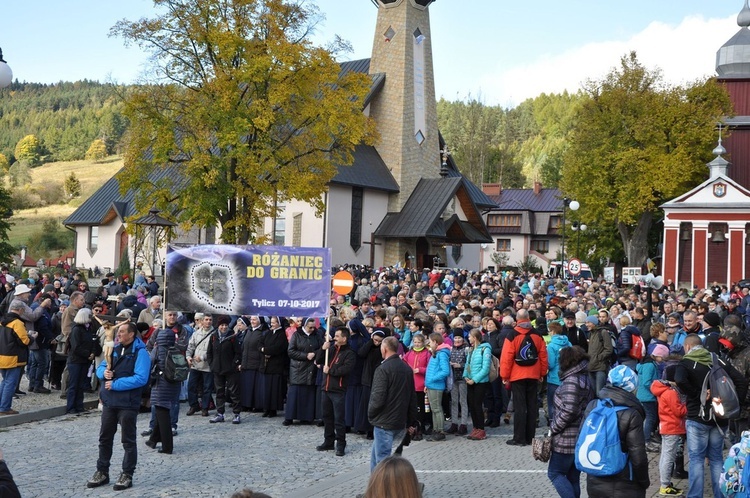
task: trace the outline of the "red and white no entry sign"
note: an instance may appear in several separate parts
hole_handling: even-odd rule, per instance
[[[333,280],[333,290],[338,294],[344,295],[350,293],[354,286],[354,279],[352,275],[346,271],[339,271],[334,275]]]

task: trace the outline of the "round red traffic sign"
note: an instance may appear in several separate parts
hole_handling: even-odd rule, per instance
[[[333,290],[337,293],[343,295],[348,294],[353,289],[354,285],[354,279],[352,275],[346,271],[339,271],[334,275],[333,280]]]
[[[575,258],[574,258],[569,261],[568,266],[568,271],[572,276],[576,276],[580,275],[581,271],[581,261]]]

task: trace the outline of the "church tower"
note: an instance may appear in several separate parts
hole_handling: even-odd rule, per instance
[[[389,212],[397,212],[401,210],[421,178],[439,178],[441,165],[433,66],[429,6],[435,0],[373,0],[379,6],[370,66],[370,74],[385,73],[384,87],[371,104],[370,115],[377,124],[381,139],[376,148],[400,186],[400,192],[391,194],[388,207]]]

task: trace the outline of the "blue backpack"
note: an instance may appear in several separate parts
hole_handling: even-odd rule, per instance
[[[617,412],[628,408],[623,406],[615,406],[610,399],[598,400],[597,405],[586,417],[581,427],[575,450],[575,464],[577,469],[590,475],[597,476],[607,476],[616,475],[624,469],[628,461],[628,454],[622,451],[618,425]]]

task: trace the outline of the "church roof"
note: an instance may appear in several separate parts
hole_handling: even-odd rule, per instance
[[[411,238],[424,237],[445,240],[458,243],[479,243],[492,242],[492,238],[489,234],[476,205],[468,193],[467,183],[463,177],[447,177],[434,179],[421,179],[400,212],[387,214],[375,232],[375,236],[387,238]],[[445,220],[443,216],[449,203],[457,196],[468,220],[460,220],[455,213]]]
[[[348,185],[389,192],[397,192],[400,190],[397,182],[375,148],[376,147],[360,144],[355,147],[353,154],[354,162],[349,166],[338,166],[338,172],[330,182],[336,184]]]
[[[732,79],[737,78],[746,78],[750,77],[750,29],[750,8],[746,2],[737,19],[740,30],[717,51],[716,60],[716,70],[720,78]]]

